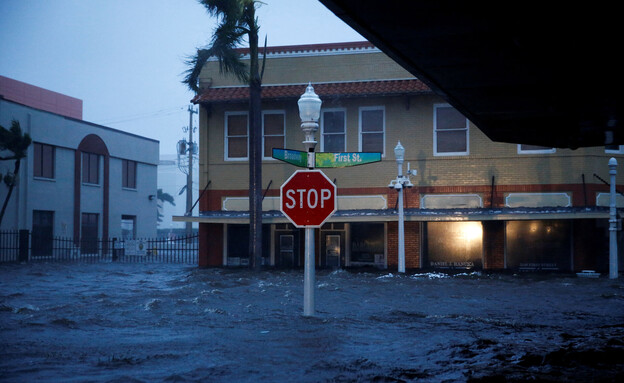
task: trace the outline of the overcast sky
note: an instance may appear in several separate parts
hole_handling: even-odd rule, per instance
[[[181,82],[185,68],[184,59],[209,41],[216,22],[196,0],[0,0],[0,75],[78,98],[83,100],[83,119],[92,122],[159,140],[161,154],[175,154],[175,142],[186,136],[181,129],[189,124],[188,104],[193,95]],[[365,40],[316,0],[264,0],[258,12],[261,40],[268,36],[268,46],[355,41]],[[193,125],[198,125],[196,116]]]

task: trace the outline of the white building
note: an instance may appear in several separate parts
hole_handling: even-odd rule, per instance
[[[155,237],[157,224],[157,168],[159,156],[159,141],[87,122],[82,120],[82,101],[71,97],[0,76],[0,125],[9,128],[13,119],[19,121],[23,131],[31,136],[33,142],[28,149],[19,172],[18,180],[1,225],[0,230],[32,230],[34,234],[45,237],[57,236],[78,239],[134,237],[138,238]],[[13,170],[13,161],[1,161],[0,171],[3,175]],[[0,185],[0,201],[4,202],[8,188],[4,183]]]

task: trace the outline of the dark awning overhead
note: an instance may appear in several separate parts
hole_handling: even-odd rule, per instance
[[[610,144],[624,144],[622,128],[622,102],[623,68],[620,12],[616,11],[614,3],[602,6],[556,2],[559,6],[543,1],[506,2],[432,1],[319,0],[335,14],[452,104],[494,141],[572,148]]]

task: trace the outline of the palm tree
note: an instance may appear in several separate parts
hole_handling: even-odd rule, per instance
[[[7,150],[14,154],[4,157],[0,157],[0,160],[15,160],[13,173],[9,173],[4,176],[4,182],[9,188],[0,213],[0,225],[1,225],[6,209],[14,188],[17,182],[16,182],[19,171],[22,158],[26,157],[26,152],[32,141],[30,135],[22,132],[20,124],[18,120],[12,120],[11,126],[8,130],[0,125],[0,152]]]
[[[176,206],[175,205],[174,197],[168,193],[164,192],[163,192],[162,188],[158,188],[157,191],[157,221],[158,223],[162,222],[163,215],[160,210],[164,208],[164,203],[167,202],[171,204],[172,206]]]
[[[207,48],[197,50],[196,54],[187,61],[189,68],[186,72],[186,77],[183,82],[193,91],[199,92],[198,81],[201,70],[209,58],[214,57],[218,59],[221,72],[234,75],[243,82],[249,85],[250,92],[249,113],[249,185],[250,237],[249,250],[251,267],[257,269],[261,266],[262,248],[262,176],[261,172],[262,150],[261,111],[261,81],[262,75],[259,68],[258,49],[258,36],[259,26],[255,15],[256,7],[262,3],[256,0],[200,0],[210,15],[219,19],[210,44]],[[245,37],[248,41],[250,54],[249,67],[243,63],[236,49],[244,42]]]

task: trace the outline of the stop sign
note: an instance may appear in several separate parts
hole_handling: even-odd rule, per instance
[[[320,227],[337,209],[336,186],[326,175],[319,170],[298,170],[280,187],[280,211],[297,227]]]

